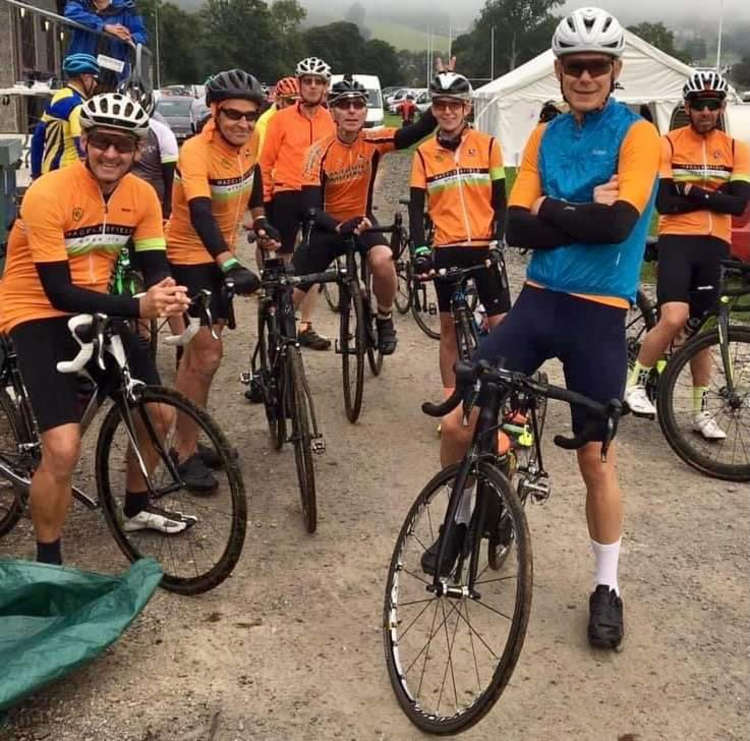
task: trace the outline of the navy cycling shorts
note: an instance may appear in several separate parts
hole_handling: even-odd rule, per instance
[[[480,344],[479,357],[511,370],[531,374],[550,358],[557,358],[562,362],[566,387],[603,404],[614,398],[622,399],[627,373],[625,326],[626,310],[568,294],[526,285],[506,317]],[[571,409],[573,432],[578,434],[583,428],[590,414],[585,409],[574,405]],[[606,426],[604,422],[595,440],[604,440]]]

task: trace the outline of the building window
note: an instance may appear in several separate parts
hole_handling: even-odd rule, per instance
[[[55,41],[56,31],[55,24],[49,19],[45,18],[41,18],[41,24],[44,35],[45,43],[46,58],[44,66],[44,71],[51,75],[55,74]]]
[[[21,59],[23,70],[33,71],[36,67],[36,53],[34,16],[29,12],[21,10],[21,22],[20,26],[21,32]]]

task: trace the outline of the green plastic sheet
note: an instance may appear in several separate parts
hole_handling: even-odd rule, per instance
[[[63,676],[94,658],[118,638],[142,610],[156,589],[162,577],[162,569],[155,560],[148,558],[137,561],[123,576],[109,576],[27,561],[0,559],[0,713],[14,704],[26,695]]]

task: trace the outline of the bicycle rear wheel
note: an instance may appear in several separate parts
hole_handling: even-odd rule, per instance
[[[361,412],[364,381],[365,331],[363,302],[358,282],[341,284],[340,291],[341,299],[340,322],[340,345],[339,349],[341,353],[344,399],[346,414],[350,422],[356,422]]]
[[[291,346],[288,350],[285,396],[285,401],[291,411],[292,440],[294,447],[295,460],[303,517],[307,531],[314,534],[317,524],[315,477],[312,452],[312,438],[304,368],[300,349]]]
[[[334,313],[338,313],[340,310],[340,294],[338,284],[334,282],[335,283],[326,283],[320,284],[319,290],[322,292],[329,307]]]
[[[646,333],[656,325],[657,317],[656,306],[648,297],[643,290],[639,289],[636,296],[636,302],[629,310],[626,317],[626,334],[628,367],[632,368],[636,360]]]
[[[480,548],[474,598],[468,596],[468,576],[471,559],[460,555],[446,580],[461,596],[439,596],[426,588],[433,584],[433,577],[425,574],[421,565],[422,554],[438,537],[438,524],[444,523],[451,492],[456,482],[459,465],[449,466],[434,477],[416,499],[401,529],[390,564],[386,587],[383,618],[385,651],[390,680],[399,703],[410,720],[421,729],[430,733],[449,734],[465,730],[480,720],[492,707],[509,681],[523,644],[530,611],[533,572],[530,539],[524,512],[506,477],[495,466],[479,461],[470,472],[482,486],[488,504],[507,511],[513,531],[511,550],[500,572],[491,572]],[[474,544],[464,542],[463,553],[470,552]]]
[[[400,259],[396,261],[397,289],[394,301],[397,310],[399,314],[404,315],[409,312],[411,306],[412,296],[412,285],[410,263],[408,259]]]
[[[710,476],[731,481],[750,481],[750,327],[729,326],[727,348],[733,389],[732,393],[722,357],[720,334],[718,329],[697,335],[682,346],[667,363],[659,385],[657,400],[658,419],[666,440],[680,458],[694,468]],[[707,412],[725,434],[726,438],[719,440],[707,440],[694,429],[696,410],[691,369],[691,362],[699,353],[706,353],[711,367],[710,384],[702,397],[701,412]]]
[[[363,313],[364,319],[368,361],[371,371],[374,376],[378,376],[382,370],[383,362],[383,356],[379,348],[379,341],[376,322],[376,311],[373,310],[373,304],[372,277],[365,258],[363,258],[364,262],[363,279],[363,283],[365,287],[365,293],[363,297]]]
[[[118,546],[131,561],[146,556],[153,556],[164,569],[162,587],[181,594],[198,594],[216,587],[229,575],[240,557],[246,531],[247,501],[239,466],[224,435],[210,416],[176,391],[156,386],[137,388],[136,402],[127,404],[127,414],[131,420],[142,425],[145,431],[138,450],[145,459],[151,459],[149,506],[157,507],[175,516],[195,516],[198,520],[191,527],[171,535],[148,529],[132,531],[127,530],[123,512],[129,460],[133,460],[129,426],[118,403],[108,411],[101,427],[96,449],[96,474],[99,497],[106,521]],[[176,470],[177,420],[181,415],[197,428],[199,443],[214,451],[218,458],[220,467],[213,471],[217,484],[213,492],[200,494],[189,490]]]
[[[433,281],[412,281],[412,300],[411,307],[414,318],[421,330],[429,337],[440,340],[440,323],[437,296]]]
[[[260,376],[260,384],[263,394],[263,401],[272,445],[277,451],[281,448],[286,437],[285,417],[283,413],[280,398],[280,391],[274,372],[275,356],[278,349],[270,346],[275,332],[272,325],[273,320],[261,309],[258,315],[258,357],[260,366],[257,370]]]
[[[0,462],[19,475],[30,478],[32,472],[24,463],[19,446],[23,443],[29,441],[23,439],[22,433],[23,427],[15,405],[5,390],[0,390]],[[24,509],[24,499],[27,494],[25,490],[20,489],[13,483],[0,475],[0,537],[11,531],[19,521]]]

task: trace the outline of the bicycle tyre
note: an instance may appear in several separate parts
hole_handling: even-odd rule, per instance
[[[675,390],[680,373],[685,370],[689,373],[690,361],[698,352],[720,345],[719,328],[697,335],[684,344],[671,358],[667,364],[659,384],[657,399],[657,409],[659,422],[663,433],[672,450],[685,462],[695,469],[709,476],[727,481],[742,482],[750,481],[750,459],[742,463],[724,463],[714,460],[703,453],[691,444],[696,435],[692,432],[686,436],[681,428],[675,409]],[[741,344],[750,365],[750,327],[730,326],[728,333],[728,342]],[[750,409],[750,388],[744,387],[744,397],[740,398],[738,407],[730,412],[740,434],[742,429],[748,430],[748,420],[743,425],[739,417],[743,409]],[[743,371],[737,371],[736,362],[734,370],[738,378],[748,379],[750,375],[750,367]],[[720,381],[711,385],[718,387],[718,397],[726,389],[725,385]],[[713,444],[720,450],[723,444]],[[718,371],[723,374],[723,368],[720,364]],[[715,377],[718,369],[714,368],[713,377]]]
[[[287,397],[292,413],[291,423],[295,460],[303,517],[307,532],[312,534],[316,531],[317,519],[315,477],[311,441],[310,423],[304,377],[304,368],[300,349],[290,346],[287,356]]]
[[[281,393],[277,380],[274,376],[273,369],[274,357],[276,350],[269,347],[269,338],[271,334],[270,319],[261,308],[258,314],[258,336],[261,383],[264,396],[263,402],[272,445],[275,450],[280,450],[286,437],[285,422],[280,399]]]
[[[322,292],[331,311],[338,314],[340,310],[340,292],[337,283],[322,283],[319,290]]]
[[[639,288],[636,295],[636,302],[630,309],[626,317],[626,335],[628,362],[628,367],[632,368],[639,353],[643,337],[657,324],[657,310],[643,290]]]
[[[465,362],[470,362],[478,345],[475,325],[466,310],[461,309],[456,324],[456,335],[458,354],[458,360]]]
[[[397,284],[397,288],[394,302],[397,310],[400,315],[406,315],[409,311],[411,307],[412,297],[412,285],[410,263],[408,260],[399,259],[396,264]]]
[[[430,306],[434,304],[439,321],[439,311],[437,311],[437,300],[433,281],[428,281],[424,282],[412,280],[412,302],[411,304],[412,314],[418,326],[429,338],[440,340],[439,323],[437,331],[428,324],[425,314],[430,317]]]
[[[363,313],[365,325],[366,341],[368,363],[371,371],[374,376],[379,376],[383,366],[383,355],[379,348],[379,341],[376,322],[376,316],[372,308],[372,298],[373,294],[371,286],[372,279],[369,267],[365,259],[363,279],[364,277],[365,294],[363,297]]]
[[[341,300],[340,323],[340,349],[342,360],[342,373],[346,416],[351,423],[356,422],[361,412],[364,382],[365,342],[364,312],[361,293],[358,282],[341,285],[340,291]],[[352,321],[353,327],[350,332]]]
[[[161,563],[164,574],[160,585],[167,590],[186,595],[203,593],[217,586],[229,576],[240,557],[245,537],[247,516],[247,500],[238,460],[232,454],[230,445],[222,432],[210,416],[177,391],[159,386],[145,386],[138,389],[136,403],[128,406],[133,410],[148,404],[158,404],[188,416],[203,434],[220,458],[220,469],[227,479],[226,506],[232,511],[218,513],[229,520],[226,541],[218,544],[221,554],[208,568],[189,576],[172,573],[170,564],[165,564],[164,559],[149,552],[144,553],[133,542],[134,537],[144,532],[129,533],[124,530],[110,472],[123,469],[112,448],[114,436],[122,420],[119,404],[112,405],[102,423],[96,447],[96,479],[99,498],[106,522],[118,546],[131,562],[146,555],[152,555]],[[183,537],[191,544],[187,552],[193,563],[210,548],[209,539],[218,531],[214,523],[210,523],[210,529],[202,530],[194,548],[191,539],[195,532],[198,524],[178,534],[162,538],[168,545],[167,550],[170,557],[180,544],[179,538]],[[185,507],[206,509],[212,500],[218,501],[215,493],[210,497],[185,495]],[[182,558],[175,558],[175,568],[179,564],[189,568]],[[110,456],[115,465],[110,469]]]
[[[4,460],[9,464],[18,454],[18,444],[29,441],[22,439],[22,433],[23,427],[17,410],[7,392],[3,388],[0,392],[0,452]],[[24,506],[22,495],[18,488],[9,481],[0,479],[2,486],[0,490],[0,537],[10,532],[16,525],[23,514]]]
[[[406,645],[406,633],[411,630],[425,609],[403,631],[399,632],[407,618],[399,615],[398,604],[402,575],[406,586],[406,577],[413,577],[418,583],[414,594],[433,595],[432,601],[429,597],[423,601],[430,602],[442,599],[425,590],[425,585],[433,583],[411,573],[404,563],[411,554],[406,539],[413,536],[421,548],[422,542],[416,533],[418,526],[417,520],[429,507],[432,499],[458,474],[459,464],[452,465],[442,470],[426,485],[413,504],[401,528],[389,567],[384,600],[383,625],[384,648],[390,682],[402,709],[412,723],[424,731],[440,735],[454,734],[469,728],[478,722],[493,706],[509,681],[523,645],[531,607],[533,568],[530,537],[524,511],[506,477],[494,465],[480,460],[472,469],[472,474],[482,481],[488,482],[502,497],[502,504],[510,513],[516,532],[514,540],[518,554],[515,580],[517,587],[505,645],[498,653],[492,652],[498,662],[488,684],[465,711],[439,716],[439,698],[437,712],[425,705],[433,698],[420,696],[427,657],[423,666],[418,688],[409,685],[407,675],[411,667],[405,667],[409,656],[402,656],[402,644]],[[451,675],[455,684],[456,672],[451,662]],[[428,645],[424,647],[425,657],[431,653]],[[448,662],[444,671],[448,674]],[[405,599],[404,606],[411,604]]]

